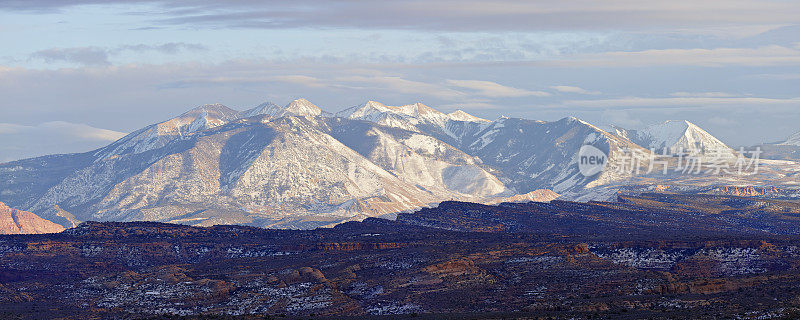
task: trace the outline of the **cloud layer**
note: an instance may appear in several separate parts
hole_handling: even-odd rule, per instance
[[[745,25],[757,25],[796,24],[800,15],[800,4],[792,1],[766,0],[675,0],[671,1],[613,0],[602,1],[588,0],[559,1],[539,0],[530,1],[496,0],[492,1],[458,0],[350,1],[320,0],[274,1],[233,0],[224,2],[207,0],[152,1],[44,0],[12,0],[0,2],[0,9],[47,12],[83,5],[116,3],[128,5],[134,3],[153,5],[166,13],[153,17],[161,24],[191,25],[196,27],[273,28],[296,28],[319,27],[405,29],[464,31],[514,31],[581,29],[633,29],[681,26],[685,28],[735,27]]]
[[[105,145],[124,136],[124,133],[111,130],[97,128],[84,124],[71,123],[62,121],[53,121],[30,126],[6,123],[0,123],[0,163],[18,159],[42,155],[42,153],[53,154],[88,151]]]

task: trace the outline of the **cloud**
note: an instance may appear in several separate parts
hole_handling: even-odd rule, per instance
[[[278,76],[270,77],[269,80],[286,82],[289,83],[297,84],[312,88],[321,88],[329,85],[323,82],[325,81],[314,77],[302,75],[284,75],[282,76]]]
[[[675,92],[670,94],[670,96],[677,97],[698,97],[711,98],[730,97],[734,97],[738,95],[722,92]]]
[[[715,116],[716,117],[712,117],[707,121],[710,123],[717,126],[732,126],[739,125],[739,122],[725,117]]]
[[[321,79],[315,77],[303,75],[292,75],[264,76],[260,74],[250,74],[246,73],[245,74],[218,76],[204,76],[192,78],[188,78],[160,85],[159,88],[176,88],[202,84],[218,84],[222,85],[229,84],[259,84],[277,82],[295,84],[310,88],[316,88],[333,87],[334,85],[327,83],[327,80]]]
[[[573,86],[568,86],[561,85],[557,86],[551,86],[550,88],[560,92],[567,93],[583,94],[588,95],[593,95],[600,94],[600,92],[598,91],[592,91],[584,89],[579,87]]]
[[[127,45],[121,46],[112,51],[118,52],[123,51],[145,52],[150,51],[158,52],[166,54],[175,54],[182,51],[204,51],[209,49],[205,46],[200,44],[176,42],[172,42],[168,43],[160,44],[157,45],[145,44]]]
[[[467,95],[463,92],[432,83],[409,80],[396,76],[344,76],[333,79],[336,83],[349,84],[348,88],[353,89],[382,89],[399,93],[431,96],[443,99],[452,100],[466,97]]]
[[[743,76],[741,78],[745,79],[768,80],[784,81],[789,80],[800,80],[800,73],[780,73],[768,74],[755,74]]]
[[[0,163],[45,154],[51,154],[77,152],[84,152],[103,146],[126,135],[121,132],[93,127],[85,124],[73,123],[62,121],[51,121],[32,126],[9,123],[0,123]]]
[[[58,62],[63,62],[87,66],[103,66],[110,65],[109,57],[113,55],[125,52],[158,52],[164,54],[175,54],[181,51],[188,50],[207,50],[207,47],[197,44],[171,42],[157,45],[141,44],[120,46],[115,48],[87,47],[59,48],[53,48],[37,51],[31,54],[29,58],[36,59],[41,59],[49,63]]]
[[[693,107],[695,108],[725,106],[755,106],[759,107],[780,106],[800,106],[800,97],[783,99],[779,98],[747,97],[682,97],[660,98],[632,97],[626,97],[622,98],[589,100],[569,100],[563,102],[563,106],[602,108],[637,108],[660,107]]]
[[[79,124],[62,121],[53,121],[49,122],[45,122],[33,128],[37,128],[44,131],[54,132],[90,141],[102,141],[107,142],[114,141],[124,136],[125,133],[115,131],[106,129],[97,128],[84,124]]]
[[[0,134],[8,135],[9,134],[24,134],[51,133],[55,135],[64,135],[75,138],[96,141],[113,141],[118,139],[125,135],[124,133],[105,129],[97,128],[84,124],[80,124],[61,121],[49,121],[34,126],[30,126],[8,123],[0,123]]]
[[[42,59],[47,62],[66,62],[89,66],[106,65],[110,65],[108,54],[107,50],[95,47],[77,47],[75,48],[55,48],[38,51],[31,54],[31,58],[35,58]]]
[[[444,106],[453,110],[461,107],[480,111],[478,115],[492,120],[501,114],[544,120],[553,120],[572,115],[594,123],[605,110],[626,110],[647,123],[676,118],[706,121],[716,114],[735,110],[737,114],[725,116],[753,128],[748,132],[726,131],[726,138],[741,141],[772,141],[775,132],[797,131],[800,101],[789,97],[796,96],[791,83],[762,85],[763,81],[746,82],[736,75],[756,72],[734,68],[687,68],[664,74],[657,73],[661,69],[629,70],[578,68],[543,68],[531,66],[493,67],[489,69],[459,64],[435,64],[419,65],[351,63],[324,63],[313,60],[241,60],[213,63],[194,62],[40,69],[0,66],[0,107],[0,120],[13,123],[40,123],[48,119],[57,119],[73,123],[101,124],[104,128],[127,132],[181,113],[196,105],[219,102],[235,109],[247,109],[265,101],[287,101],[303,96],[328,111],[335,111],[372,99],[395,105],[418,101],[433,106]],[[579,78],[583,88],[615,87],[615,93],[604,92],[603,96],[553,95],[549,97],[487,97],[472,89],[449,84],[446,79],[482,79],[487,69],[495,79],[503,79],[502,86],[523,90],[529,85],[569,84]],[[740,95],[728,97],[702,97],[702,93],[720,91]],[[48,146],[28,145],[28,149],[44,154],[52,152]],[[798,73],[794,68],[776,68],[758,72]],[[738,92],[743,86],[755,94],[750,96]],[[692,89],[700,93],[668,95]],[[647,96],[647,92],[667,92],[662,96]],[[642,74],[648,74],[647,82],[642,80]],[[676,75],[680,76],[680,83],[674,83]]]
[[[621,110],[607,109],[609,110],[604,110],[601,116],[601,121],[605,124],[610,125],[614,125],[619,126],[626,129],[637,129],[643,127],[644,123],[638,118],[633,116],[626,110]]]
[[[522,89],[505,86],[491,81],[473,80],[447,80],[446,83],[452,86],[469,89],[473,91],[478,95],[486,97],[500,98],[501,97],[521,97],[532,96],[543,97],[550,96],[549,93],[541,91],[533,91]]]
[[[667,49],[636,51],[619,51],[594,54],[584,54],[574,55],[566,59],[540,62],[538,64],[548,65],[592,67],[629,67],[678,65],[716,67],[727,66],[765,66],[788,65],[800,65],[800,50],[782,46],[773,45],[754,48],[675,49]]]
[[[169,24],[203,28],[235,27],[242,28],[309,28],[407,29],[459,31],[518,31],[580,29],[584,30],[613,29],[640,30],[660,28],[707,30],[716,30],[726,27],[754,25],[796,24],[800,16],[800,5],[795,1],[767,0],[674,0],[670,1],[648,0],[609,0],[605,1],[587,0],[560,1],[540,0],[527,1],[507,0],[484,1],[476,0],[345,1],[319,0],[272,1],[232,0],[228,1],[198,0],[173,1],[159,0],[68,0],[10,0],[0,2],[0,10],[22,10],[32,12],[51,12],[74,6],[99,4],[116,4],[129,11],[131,3],[146,4],[164,12],[157,20],[160,25]]]
[[[440,111],[453,111],[462,109],[482,111],[483,110],[498,110],[502,108],[498,105],[483,101],[472,101],[468,102],[451,104],[445,104],[437,106],[443,110]]]

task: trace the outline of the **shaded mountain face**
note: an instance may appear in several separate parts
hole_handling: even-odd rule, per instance
[[[330,115],[303,98],[281,107],[269,102],[241,112],[219,105],[203,105],[174,118],[142,128],[105,147],[88,153],[48,156],[0,164],[0,200],[70,228],[82,221],[158,221],[197,225],[238,224],[284,228],[310,228],[378,216],[388,216],[449,200],[489,203],[546,188],[560,195],[629,179],[635,173],[609,170],[586,177],[579,169],[577,151],[588,144],[606,154],[608,167],[622,167],[629,158],[641,157],[645,165],[650,152],[621,134],[612,134],[573,117],[551,122],[506,118],[490,121],[459,111],[447,114],[420,103],[396,107],[373,101]],[[697,141],[714,146],[722,143],[686,121],[683,136],[691,146]],[[684,142],[672,138],[663,140],[673,145]]]
[[[596,175],[585,176],[579,172],[577,152],[584,145],[594,146],[608,156],[608,166],[616,166],[634,151],[644,155],[650,152],[625,139],[612,135],[590,124],[575,118],[566,118],[553,122],[536,121],[523,119],[504,118],[476,128],[465,128],[458,144],[463,150],[480,158],[489,166],[496,169],[502,180],[510,187],[521,193],[526,193],[539,188],[547,188],[559,193],[583,188],[591,183],[627,178],[628,173],[609,170]]]
[[[52,222],[41,218],[30,212],[12,209],[0,201],[0,234],[30,234],[57,233],[62,231],[66,228]]]

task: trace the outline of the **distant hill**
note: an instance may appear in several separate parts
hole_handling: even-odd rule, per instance
[[[57,233],[65,230],[62,226],[41,218],[38,216],[30,212],[12,209],[0,201],[0,234],[30,234],[53,233]]]

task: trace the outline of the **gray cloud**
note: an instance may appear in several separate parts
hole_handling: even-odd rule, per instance
[[[35,52],[29,57],[34,58],[42,59],[48,62],[66,62],[89,66],[106,65],[110,64],[107,50],[105,49],[94,47],[79,47],[75,48],[53,48]]]
[[[116,54],[128,51],[141,53],[144,52],[156,52],[164,54],[175,54],[181,51],[187,51],[192,50],[196,51],[207,50],[207,47],[199,44],[172,42],[156,45],[144,44],[128,45],[120,46],[115,48],[87,47],[61,48],[52,48],[35,52],[31,54],[29,58],[34,59],[41,59],[47,62],[64,62],[87,66],[103,66],[111,64],[109,57]]]
[[[566,93],[578,94],[595,95],[600,94],[600,92],[599,91],[595,91],[587,90],[586,89],[575,86],[557,85],[559,86],[551,86],[550,88],[555,90],[559,92]]]
[[[685,96],[661,98],[645,97],[627,97],[608,99],[584,100],[572,100],[564,101],[563,104],[567,106],[605,108],[626,108],[671,107],[689,107],[697,109],[702,108],[717,107],[744,107],[755,108],[778,107],[788,107],[795,108],[800,105],[800,97],[782,99],[778,98],[752,97],[720,97],[701,95],[699,96]]]
[[[134,2],[156,5],[166,12],[159,21],[163,23],[204,27],[282,28],[313,27],[370,28],[465,31],[520,31],[576,29],[624,29],[629,30],[661,28],[719,28],[735,26],[797,24],[800,20],[800,4],[794,1],[766,0],[694,0],[652,1],[612,0],[607,1],[585,0],[563,1],[538,0],[532,1],[502,0],[486,1],[468,0],[346,1],[318,0],[274,1],[234,0],[226,1],[198,0],[159,1],[84,0],[12,0],[0,2],[0,10],[52,11],[71,6],[102,3],[115,3],[127,5]]]
[[[156,45],[141,44],[121,46],[113,50],[114,52],[127,51],[142,52],[153,51],[168,54],[175,54],[182,51],[204,51],[209,49],[206,46],[199,44],[176,42],[172,42]]]
[[[546,97],[551,95],[550,93],[541,91],[534,91],[501,85],[495,82],[482,80],[446,80],[447,84],[457,87],[469,89],[474,91],[478,95],[486,97],[524,97],[529,96]]]

